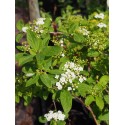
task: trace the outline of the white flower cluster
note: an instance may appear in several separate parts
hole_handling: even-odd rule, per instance
[[[87,79],[83,76],[79,74],[81,73],[79,72],[83,71],[83,68],[79,65],[77,65],[73,62],[66,62],[65,66],[64,64],[64,71],[66,72],[60,75],[57,75],[54,77],[60,81],[56,82],[56,86],[58,89],[59,90],[63,90],[61,89],[67,85],[67,89],[68,91],[75,90],[77,87],[78,89],[78,84],[83,82],[83,81]],[[74,83],[75,78],[76,79],[79,81],[76,83]]]
[[[89,35],[89,31],[86,29],[81,27],[80,26],[78,31],[84,35],[87,36]]]
[[[22,31],[26,33],[26,32],[28,28],[29,27],[22,27]]]
[[[48,120],[46,121],[51,121],[53,118],[55,121],[59,120],[64,121],[65,117],[64,113],[63,115],[61,111],[55,112],[54,112],[50,110],[49,113],[45,114],[44,117]]]
[[[103,23],[99,23],[97,26],[100,28],[107,27],[107,25]]]
[[[43,25],[44,23],[45,18],[38,18],[36,21],[36,25]]]
[[[104,19],[104,14],[102,13],[98,14],[97,14],[94,16],[95,18]]]

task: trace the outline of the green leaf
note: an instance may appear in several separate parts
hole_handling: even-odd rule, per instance
[[[74,40],[79,43],[83,43],[84,39],[85,39],[83,35],[78,33],[75,33],[74,36]]]
[[[108,105],[109,103],[109,95],[106,95],[105,94],[104,99]]]
[[[47,74],[42,74],[41,73],[40,78],[44,85],[48,87],[48,88],[52,88],[52,82],[50,76]]]
[[[22,29],[24,26],[24,21],[22,19],[20,20],[16,23],[16,27],[18,30],[22,30]]]
[[[16,95],[15,98],[16,103],[19,103],[20,101],[20,97]]]
[[[58,92],[53,93],[52,98],[53,100],[57,100],[60,96],[60,91],[56,91]]]
[[[91,86],[84,83],[80,84],[78,86],[78,91],[82,97],[85,97],[89,90],[90,91],[91,90]]]
[[[45,117],[44,116],[40,116],[39,118],[39,122],[42,123],[46,123],[47,121]]]
[[[99,108],[101,111],[104,107],[104,102],[102,98],[103,97],[97,97],[96,95],[96,104]]]
[[[70,25],[69,28],[69,33],[73,33],[78,26],[79,25],[74,23]]]
[[[30,86],[37,83],[35,82],[38,82],[39,76],[40,75],[37,75],[35,76],[34,77],[29,79],[26,83],[26,87]]]
[[[66,125],[66,122],[64,121],[59,121],[58,119],[57,124],[58,125]]]
[[[49,70],[48,72],[51,74],[60,74],[64,73],[64,71],[56,69],[54,70]]]
[[[61,104],[65,113],[68,113],[70,110],[72,106],[72,97],[69,91],[63,90],[62,92],[61,90],[60,98]]]
[[[44,69],[47,71],[51,66],[52,62],[52,58],[47,58],[49,59],[46,59],[42,62],[43,64]]]
[[[20,61],[18,60],[23,57],[24,53],[17,53],[15,56],[16,61]]]
[[[94,97],[92,95],[88,95],[90,96],[87,96],[85,100],[85,104],[88,106],[94,101],[95,101]]]
[[[42,45],[42,40],[38,38],[37,37],[35,33],[31,31],[27,31],[27,40],[29,44],[35,51],[36,52],[43,47],[41,47]]]
[[[99,83],[103,86],[107,85],[107,84],[109,81],[109,76],[105,75],[101,77],[99,81]]]
[[[48,91],[44,90],[43,89],[42,95],[44,100],[47,100],[49,93]]]
[[[35,56],[32,55],[26,55],[28,56],[24,56],[19,59],[19,65],[23,65],[29,62],[33,61],[33,57]]]
[[[55,120],[51,120],[50,123],[50,125],[57,125],[57,124]]]
[[[89,50],[88,53],[88,57],[98,57],[99,56],[99,52],[94,50]]]
[[[62,52],[62,47],[56,46],[49,46],[45,47],[41,53],[43,56],[54,56],[60,54],[61,50]]]
[[[22,33],[18,33],[16,36],[16,42],[18,42],[19,43],[23,36],[23,34]]]
[[[104,121],[109,121],[109,113],[105,113],[105,114],[102,115],[102,113],[98,118],[99,120]]]
[[[21,97],[22,97],[22,95],[23,93],[19,91],[18,92],[18,96]]]

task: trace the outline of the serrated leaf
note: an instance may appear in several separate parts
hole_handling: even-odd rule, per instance
[[[52,82],[50,76],[47,74],[42,74],[41,73],[40,78],[44,85],[48,87],[48,88],[52,88]]]
[[[23,26],[24,28],[24,23],[22,19],[20,20],[16,23],[16,27],[18,30],[22,30]]]
[[[94,97],[92,95],[88,95],[90,96],[87,96],[85,100],[85,104],[88,106],[94,101],[95,101]]]
[[[34,76],[34,77],[29,79],[26,83],[26,87],[30,86],[34,84],[36,84],[37,80],[38,82],[39,76],[40,75],[38,75]]]
[[[70,110],[72,106],[72,96],[69,91],[63,90],[62,92],[61,90],[60,97],[61,104],[65,113],[68,113]]]
[[[43,56],[54,56],[60,54],[61,50],[62,52],[62,47],[56,46],[49,46],[45,47],[41,53]]]
[[[28,56],[24,56],[19,59],[19,65],[23,65],[29,62],[33,61],[33,57],[35,56],[32,55],[26,55]]]
[[[101,111],[104,107],[104,102],[102,98],[103,97],[97,97],[96,95],[96,104],[99,108]]]
[[[19,43],[23,36],[23,34],[22,33],[18,33],[16,36],[16,42]]]
[[[39,122],[42,123],[46,123],[47,121],[45,117],[44,116],[40,116],[39,118]]]
[[[80,84],[78,86],[78,91],[82,97],[85,97],[89,90],[90,91],[91,90],[91,86],[88,85],[84,83]]]

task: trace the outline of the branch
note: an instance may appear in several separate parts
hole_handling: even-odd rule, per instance
[[[85,105],[82,100],[81,98],[75,97],[75,98],[79,100],[81,104],[87,108],[90,112],[96,124],[96,125],[100,125],[97,120],[95,115],[91,107],[89,106],[85,106]]]
[[[38,0],[28,0],[29,5],[29,9],[30,19],[31,21],[35,19],[40,18],[40,14],[39,9]]]

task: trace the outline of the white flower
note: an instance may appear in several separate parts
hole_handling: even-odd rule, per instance
[[[68,87],[68,91],[71,91],[73,89],[70,87]]]
[[[60,40],[60,44],[63,44],[63,40]]]
[[[65,45],[61,44],[61,48],[62,47]]]
[[[56,85],[59,91],[60,90],[62,89],[62,84],[61,86],[60,82],[56,82]]]
[[[83,28],[82,31],[83,29],[83,35],[89,35],[89,31]]]
[[[55,78],[58,79],[59,77],[59,75],[56,75]]]
[[[53,113],[53,117],[57,122],[58,116],[58,115],[55,111],[55,113]]]
[[[72,79],[69,79],[69,82],[72,83]]]
[[[46,121],[51,121],[51,120],[53,117],[53,115],[51,114],[45,114],[44,117],[48,120]]]
[[[56,82],[56,86],[59,86],[60,84],[60,82]]]
[[[44,30],[40,30],[40,33],[43,33]]]
[[[74,68],[75,65],[72,61],[70,64],[70,68]]]
[[[67,70],[68,66],[67,63],[66,65],[65,63],[64,68],[66,68]]]
[[[81,76],[79,79],[79,83],[80,81],[82,83],[84,80]]]
[[[62,90],[62,85],[60,85],[59,87],[58,85],[58,90]]]
[[[27,73],[26,76],[29,77],[33,76],[35,73]]]
[[[26,33],[26,32],[28,28],[29,27],[24,27],[23,26],[22,31]]]
[[[51,121],[53,118],[56,122],[58,120],[62,120],[62,122],[65,118],[65,115],[61,113],[63,112],[59,111],[57,112],[49,111],[50,112],[44,115],[44,117],[48,120],[46,121]]]
[[[58,120],[60,120],[64,121],[65,117],[65,115],[60,113],[58,115]]]
[[[106,24],[103,23],[99,23],[97,26],[101,28],[106,27]]]
[[[86,77],[83,77],[84,80],[86,80]]]
[[[95,17],[96,18],[104,19],[104,14],[102,13],[98,14],[96,14]]]
[[[63,58],[65,56],[63,52],[61,55]]]
[[[61,84],[63,82],[67,82],[66,81],[65,77],[61,77],[60,80]]]
[[[44,23],[45,18],[38,18],[36,22],[36,25],[43,25]]]
[[[80,66],[78,70],[80,71],[83,71],[83,68],[81,67]]]
[[[49,114],[53,114],[53,111],[51,110],[50,109]]]

